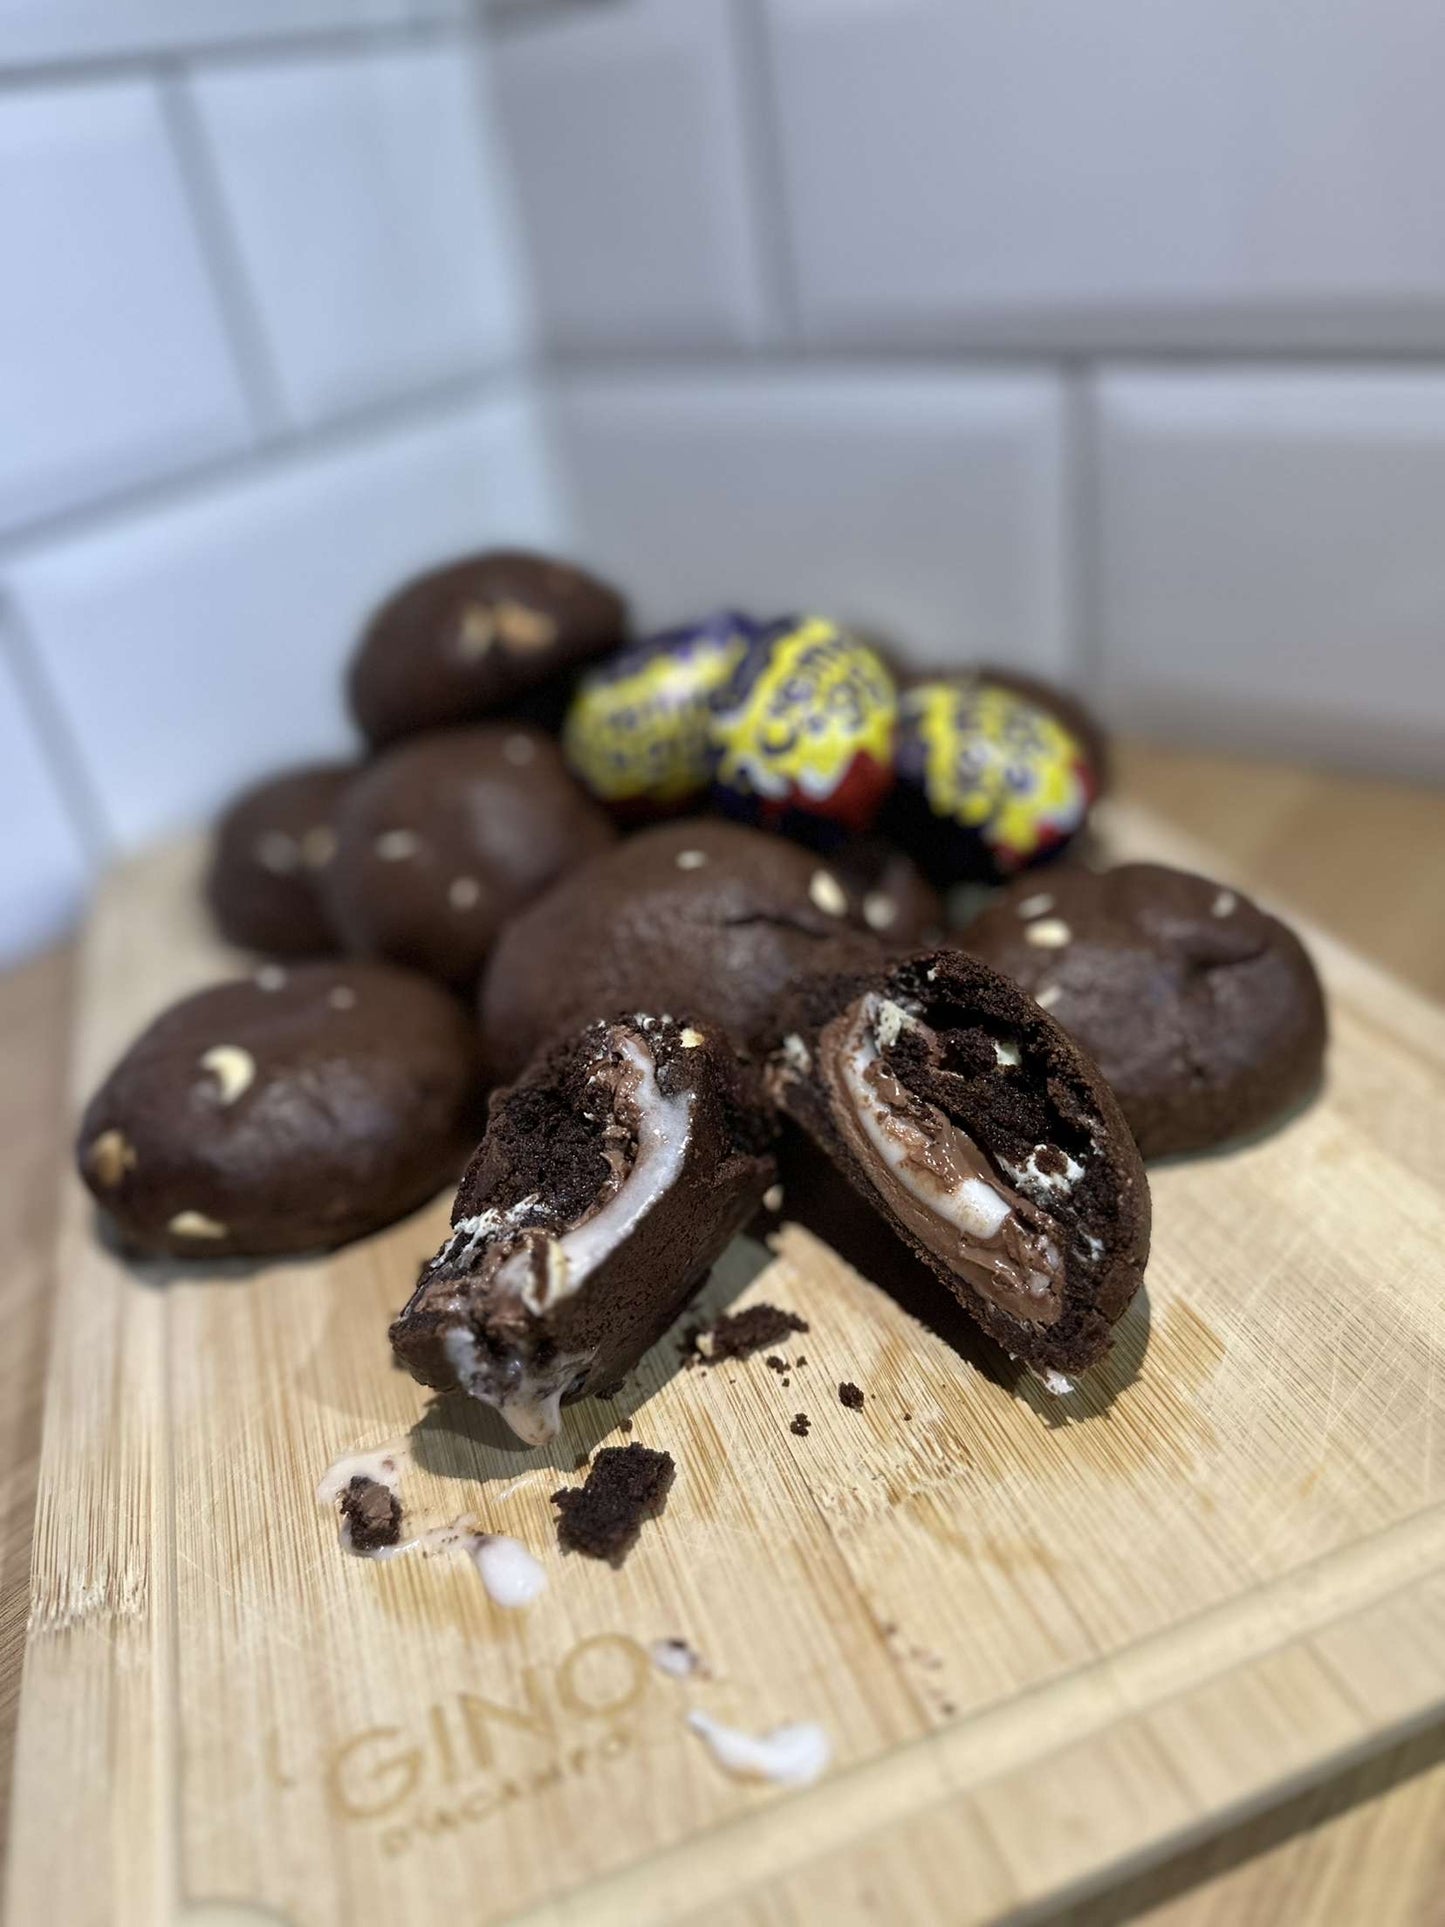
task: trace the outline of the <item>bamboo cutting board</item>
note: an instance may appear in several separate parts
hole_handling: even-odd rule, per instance
[[[719,1268],[708,1302],[771,1300],[810,1321],[790,1387],[758,1361],[688,1374],[665,1342],[616,1405],[580,1404],[547,1454],[511,1446],[480,1409],[431,1398],[388,1364],[384,1327],[445,1225],[446,1201],[332,1258],[252,1268],[123,1267],[97,1240],[85,1195],[72,1183],[63,1216],[16,1770],[10,1921],[370,1927],[373,1922],[708,1923],[995,1918],[1109,1879],[1445,1714],[1445,1386],[1441,1386],[1445,1017],[1374,969],[1317,936],[1335,1030],[1326,1095],[1286,1130],[1235,1153],[1157,1169],[1149,1287],[1121,1325],[1113,1358],[1060,1406],[977,1352],[963,1359],[797,1226],[774,1254],[740,1240]],[[145,1018],[234,963],[204,931],[192,844],[136,862],[104,887],[84,951],[73,1073],[77,1106]],[[382,1446],[399,1453],[408,1515],[422,1525],[469,1515],[528,1544],[547,1567],[549,1591],[520,1613],[493,1606],[461,1551],[374,1563],[346,1556],[314,1488],[341,1456]],[[679,1461],[672,1501],[621,1572],[557,1554],[548,1497],[583,1450],[627,1435]],[[683,1722],[691,1706],[750,1731],[808,1719],[828,1729],[834,1765],[801,1793],[729,1780]],[[1138,812],[1114,807],[1107,827],[1115,852],[1213,866]],[[680,1682],[655,1668],[650,1642],[686,1638],[709,1672]],[[839,1380],[867,1388],[861,1414],[840,1407]]]

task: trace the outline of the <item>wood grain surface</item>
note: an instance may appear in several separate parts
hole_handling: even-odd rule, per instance
[[[424,1917],[415,1878],[391,1890],[327,1809],[261,1728],[346,1737],[342,1716],[421,1707],[422,1731],[398,1726],[402,1780],[418,1748],[433,1779],[465,1768],[426,1694],[443,1677],[473,1678],[485,1644],[566,1670],[552,1727],[612,1688],[585,1668],[633,1665],[616,1631],[666,1609],[716,1661],[702,1702],[751,1724],[806,1714],[832,1726],[843,1763],[816,1791],[784,1802],[725,1783],[677,1727],[678,1686],[648,1677],[625,1780],[644,1789],[656,1846],[640,1899],[660,1917],[798,1919],[829,1893],[866,1918],[869,1861],[888,1879],[903,1865],[921,1885],[879,1891],[956,1903],[962,1867],[973,1913],[998,1912],[1154,1850],[1423,1715],[1404,1652],[1355,1698],[1349,1647],[1393,1605],[1428,1648],[1439,1550],[1427,1521],[1436,1481],[1428,1320],[1416,1326],[1410,1236],[1422,1174],[1403,1119],[1420,1094],[1397,1032],[1438,1039],[1425,1013],[1346,957],[1329,957],[1352,1026],[1349,1085],[1287,1135],[1238,1157],[1159,1174],[1191,1266],[1223,1234],[1226,1248],[1205,1271],[1151,1272],[1152,1327],[1142,1376],[1121,1378],[1084,1422],[1050,1430],[1032,1404],[913,1332],[901,1313],[797,1235],[760,1289],[813,1313],[823,1368],[871,1378],[863,1424],[834,1405],[806,1443],[773,1439],[777,1387],[740,1367],[736,1384],[659,1381],[635,1422],[667,1431],[686,1468],[716,1472],[710,1512],[669,1515],[728,1576],[677,1573],[663,1552],[617,1578],[553,1569],[556,1624],[499,1625],[469,1572],[342,1563],[308,1497],[316,1452],[362,1442],[367,1420],[408,1421],[406,1382],[378,1376],[351,1333],[376,1329],[427,1229],[405,1226],[342,1286],[318,1288],[314,1267],[158,1291],[115,1279],[109,1307],[78,1285],[95,1253],[86,1222],[68,1227],[61,1315],[76,1314],[52,1386],[52,1510],[42,1513],[40,1601],[26,1701],[84,1717],[30,1720],[21,1753],[19,1895],[35,1898],[34,1826],[61,1757],[102,1771],[116,1792],[91,1834],[106,1850],[43,1868],[50,1918],[104,1918],[117,1864],[129,1874],[134,1919],[177,1898],[262,1897],[289,1919]],[[1314,1334],[1288,1362],[1251,1311],[1285,1262],[1247,1212],[1277,1212],[1284,1197],[1297,1266],[1321,1224],[1334,1233],[1322,1281],[1359,1354]],[[154,957],[158,913],[139,948],[121,928],[87,954],[86,1012],[107,1007],[82,1040],[77,1089],[119,1045],[141,1002],[173,994]],[[1370,1199],[1405,1182],[1403,1299],[1368,1278],[1334,1183],[1321,1187],[1317,1154],[1350,1155],[1381,1142],[1392,1182],[1372,1168]],[[549,1886],[568,1887],[557,1844],[600,1804],[579,1765],[576,1786],[519,1792],[506,1814],[469,1823],[506,1836],[507,1889],[487,1853],[492,1913],[537,1898],[516,1866],[535,1810],[547,1816]],[[422,1503],[455,1508],[457,1485],[503,1492],[519,1474],[468,1421],[438,1427],[416,1472]],[[1238,1516],[1188,1542],[1176,1502],[1251,1496],[1277,1535],[1279,1479],[1316,1477],[1277,1545],[1254,1543]],[[1258,1338],[1281,1409],[1243,1439],[1192,1436],[1199,1415],[1219,1433],[1233,1361]],[[585,1918],[639,1906],[615,1825],[575,1852],[589,1890]],[[1064,1822],[1079,1749],[1115,1799],[1089,1811],[1086,1843],[1044,1842],[1025,1821],[1036,1802]],[[1240,1654],[1249,1654],[1242,1757],[1209,1757],[1222,1686],[1244,1693]],[[550,1473],[501,1500],[542,1548]],[[1145,1509],[1151,1542],[1129,1545],[1134,1461],[1165,1479]],[[1118,1559],[1091,1573],[1069,1514],[1085,1506]],[[740,1541],[773,1549],[758,1599],[737,1598]],[[400,1633],[418,1629],[428,1658],[387,1707]],[[1360,1305],[1395,1307],[1397,1349],[1372,1354]],[[458,1844],[444,1829],[388,1857],[438,1868]],[[214,967],[194,929],[169,948],[171,973]],[[1279,1147],[1307,1132],[1312,1179],[1279,1171]],[[279,1493],[294,1560],[257,1538]],[[95,1469],[99,1407],[119,1426],[104,1478]],[[1362,1385],[1335,1411],[1326,1360]],[[1361,1446],[1355,1425],[1383,1409],[1396,1429]],[[355,1668],[343,1683],[316,1684],[350,1639]],[[1165,1582],[1145,1572],[1166,1541],[1180,1569]],[[917,1404],[906,1452],[886,1414]],[[1220,1170],[1232,1171],[1231,1226],[1219,1227]],[[1296,1668],[1253,1673],[1261,1642]],[[1251,1253],[1255,1299],[1225,1273]],[[170,1652],[173,1699],[156,1689],[157,1656]],[[726,1488],[738,1457],[748,1464],[744,1502]],[[155,871],[160,903],[178,902],[176,878]],[[152,1533],[176,1554],[159,1582]],[[289,1387],[301,1340],[313,1373]],[[311,1878],[325,1839],[330,1893]],[[465,1885],[444,1900],[484,1912]]]

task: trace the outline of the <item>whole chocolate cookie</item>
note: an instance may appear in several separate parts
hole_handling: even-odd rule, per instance
[[[415,732],[477,720],[525,702],[559,677],[565,679],[553,707],[560,720],[569,672],[623,642],[627,612],[622,598],[605,583],[574,565],[532,553],[499,550],[463,559],[416,577],[388,599],[369,621],[349,670],[351,711],[370,743],[378,747]]]
[[[481,1008],[485,1059],[498,1082],[513,1076],[549,1038],[614,1009],[688,1010],[723,1027],[742,1049],[765,1050],[776,1038],[776,1004],[792,976],[815,961],[821,945],[850,929],[848,891],[826,861],[779,837],[716,820],[691,819],[643,831],[574,871],[506,926],[490,959],[482,981]]]
[[[385,966],[354,962],[264,966],[255,977],[215,985],[172,1006],[145,1030],[116,1065],[86,1109],[76,1145],[80,1175],[130,1247],[191,1257],[293,1253],[338,1245],[382,1226],[420,1204],[454,1174],[474,1140],[480,1112],[475,1032],[462,1005],[427,979]]]
[[[617,831],[568,773],[553,739],[514,723],[438,732],[397,745],[377,759],[350,788],[338,817],[338,850],[324,882],[327,911],[347,950],[414,966],[457,986],[470,986],[504,922],[567,870],[612,843]]]
[[[498,1409],[521,1440],[540,1445],[556,1434],[563,1399],[612,1393],[699,1287],[729,1240],[747,1221],[773,1177],[772,1122],[755,1073],[744,1072],[723,1032],[702,1022],[635,1014],[602,1020],[554,1045],[513,1088],[494,1095],[485,1137],[462,1178],[448,1237],[390,1331],[397,1358],[425,1385],[463,1390]]]
[[[1314,967],[1294,932],[1238,892],[1200,876],[1153,864],[1133,864],[1100,873],[1069,869],[1017,882],[968,927],[957,941],[1019,984],[1085,1047],[1111,1085],[1146,1158],[1206,1149],[1269,1125],[1305,1097],[1320,1078],[1327,1029],[1323,995]]]
[[[223,935],[237,946],[285,956],[320,955],[340,948],[322,906],[319,879],[334,857],[336,845],[335,816],[341,798],[360,766],[349,764],[320,764],[283,771],[247,789],[230,804],[217,823],[205,889],[210,908]]]
[[[866,969],[829,970],[800,981],[784,1007],[787,1033],[769,1068],[768,1084],[777,1102],[804,1128],[993,1337],[1044,1377],[1083,1370],[1109,1349],[1109,1333],[1141,1283],[1149,1245],[1150,1199],[1142,1162],[1118,1105],[1095,1067],[1054,1022],[1002,975],[958,951],[944,949]]]

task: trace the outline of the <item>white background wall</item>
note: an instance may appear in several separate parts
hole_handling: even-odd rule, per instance
[[[1007,656],[1080,681],[1121,724],[1445,779],[1445,130],[1436,83],[1445,66],[1445,7],[1427,0],[622,0],[572,7],[514,3],[496,16],[497,94],[551,366],[550,415],[578,544],[635,585],[644,615],[675,617],[722,594],[773,604],[809,599],[896,632],[927,660]]]
[[[452,551],[506,538],[572,546],[633,589],[643,621],[676,618],[721,599],[768,608],[815,602],[892,634],[925,660],[1005,656],[1081,682],[1124,724],[1414,774],[1445,775],[1445,131],[1438,104],[1445,12],[1430,0],[855,0],[403,0],[0,0],[0,956],[61,929],[105,856],[193,819],[264,765],[345,742],[337,673],[363,611],[402,575]]]
[[[0,956],[12,956],[63,928],[105,858],[198,817],[266,765],[346,745],[338,672],[365,611],[406,573],[450,553],[504,539],[550,543],[561,538],[526,361],[529,330],[511,203],[495,140],[485,48],[461,6],[437,0],[0,0],[0,813]]]

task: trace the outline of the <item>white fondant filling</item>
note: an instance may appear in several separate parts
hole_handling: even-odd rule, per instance
[[[559,1237],[547,1235],[545,1272],[540,1282],[532,1252],[526,1245],[506,1259],[495,1276],[498,1290],[515,1290],[525,1306],[536,1314],[579,1289],[591,1273],[627,1238],[683,1171],[691,1126],[692,1096],[686,1092],[666,1099],[657,1086],[653,1057],[638,1040],[626,1039],[618,1051],[636,1074],[637,1148],[631,1168],[611,1200],[581,1225]]]
[[[880,1115],[881,1102],[864,1074],[880,1054],[876,1043],[885,1045],[898,1031],[887,1024],[885,1013],[900,1008],[870,997],[865,1007],[865,1024],[853,1049],[844,1058],[842,1069],[855,1110],[872,1145],[905,1187],[929,1210],[945,1216],[967,1234],[984,1240],[995,1235],[1012,1212],[1005,1196],[981,1179],[970,1176],[950,1188],[909,1160],[929,1146],[924,1132],[899,1116],[886,1125]]]

